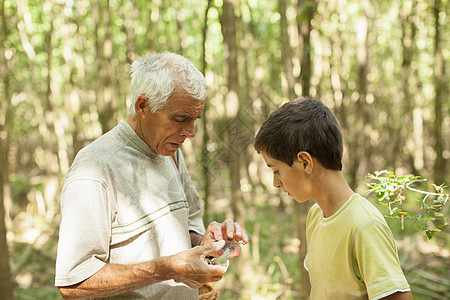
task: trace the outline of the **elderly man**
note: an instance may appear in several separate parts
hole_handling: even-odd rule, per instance
[[[194,122],[201,116],[207,94],[205,79],[192,63],[182,56],[171,53],[140,56],[131,66],[131,104],[127,121],[122,121],[113,129],[80,151],[66,177],[61,196],[62,217],[58,247],[55,284],[64,298],[91,298],[108,297],[120,299],[198,299],[198,287],[205,283],[220,280],[226,271],[228,265],[209,265],[204,257],[215,256],[225,243],[225,238],[248,243],[248,238],[237,223],[229,218],[222,223],[212,222],[205,231],[201,215],[201,202],[188,174],[183,156],[179,148],[186,138],[194,137]]]

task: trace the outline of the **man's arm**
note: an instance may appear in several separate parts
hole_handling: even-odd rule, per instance
[[[159,259],[155,259],[155,260],[134,265],[107,264],[95,274],[80,283],[71,286],[63,287],[59,287],[59,291],[64,299],[81,299],[93,297],[107,297],[116,295],[167,279],[167,273],[159,271],[162,269],[158,266],[161,263]]]
[[[199,246],[203,238],[203,235],[196,233],[198,232],[193,231],[189,231],[191,242],[192,247]]]
[[[227,270],[227,266],[211,266],[206,263],[205,257],[215,253],[223,247],[225,243],[223,241],[211,244],[186,250],[172,256],[160,257],[150,261],[131,265],[107,264],[95,274],[82,282],[71,286],[63,287],[59,287],[59,290],[64,299],[78,299],[104,297],[113,296],[158,282],[166,280],[173,279],[177,282],[181,282],[193,288],[197,288],[205,283],[220,280]]]
[[[412,294],[411,292],[397,292],[393,294],[383,298],[381,299],[388,300],[411,300],[413,299]]]

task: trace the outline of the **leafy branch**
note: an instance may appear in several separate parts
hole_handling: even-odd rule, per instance
[[[403,230],[405,218],[419,221],[419,225],[414,225],[426,233],[427,239],[431,239],[434,233],[442,231],[448,224],[448,220],[442,211],[449,199],[449,194],[444,193],[445,186],[432,184],[434,192],[429,192],[412,186],[416,184],[427,181],[419,176],[409,175],[402,176],[386,170],[382,170],[366,175],[370,182],[365,185],[370,188],[364,193],[369,194],[373,193],[377,198],[379,203],[388,208],[390,214],[386,217],[400,218]],[[420,203],[420,212],[415,212],[409,211],[404,208],[404,204],[407,199],[406,194],[407,189],[412,192],[407,195],[415,194],[414,199]]]

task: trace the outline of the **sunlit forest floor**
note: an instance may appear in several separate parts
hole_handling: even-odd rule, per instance
[[[250,244],[243,249],[243,256],[240,261],[236,258],[231,259],[228,274],[219,282],[212,286],[221,293],[219,299],[301,299],[298,294],[300,278],[300,269],[298,259],[299,240],[297,236],[296,219],[290,199],[276,203],[264,198],[257,201],[248,209],[246,229],[250,237]],[[11,223],[8,235],[11,257],[11,263],[15,284],[15,299],[62,299],[54,285],[54,272],[59,219],[46,220],[29,209],[17,215]],[[450,299],[450,268],[449,234],[444,232],[434,236],[430,241],[410,223],[406,222],[403,231],[399,220],[388,219],[397,241],[402,266],[412,288],[414,299]],[[228,204],[226,200],[216,200],[211,207],[211,218],[220,221],[228,216],[223,212]]]

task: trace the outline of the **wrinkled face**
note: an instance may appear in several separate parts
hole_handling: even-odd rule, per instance
[[[194,123],[196,119],[200,118],[204,107],[204,101],[194,98],[183,89],[176,89],[168,99],[166,104],[161,110],[156,113],[152,113],[151,108],[144,104],[142,115],[138,117],[138,123],[136,131],[140,138],[152,148],[157,153],[161,155],[168,156],[173,155],[178,148],[179,148],[186,138],[193,138],[195,134]]]
[[[308,177],[305,173],[301,163],[297,160],[294,159],[294,162],[292,166],[290,166],[284,162],[273,158],[268,155],[265,151],[262,151],[262,156],[268,167],[273,170],[273,183],[274,187],[283,189],[285,193],[294,198],[299,202],[304,202],[310,199],[311,186]]]

